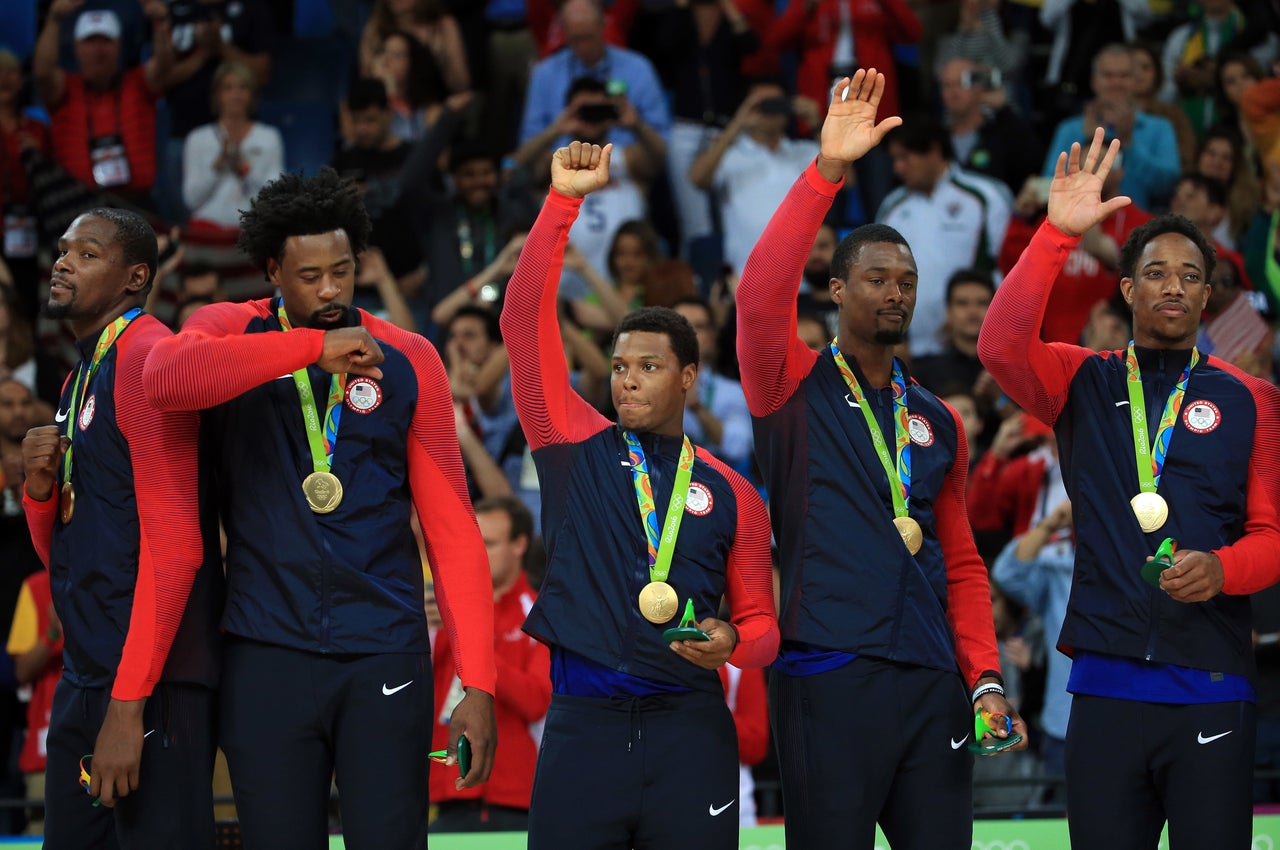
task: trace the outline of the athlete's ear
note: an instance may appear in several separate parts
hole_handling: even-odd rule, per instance
[[[1134,282],[1131,277],[1122,277],[1120,283],[1120,287],[1122,295],[1127,304],[1131,307],[1133,306],[1133,296]]]
[[[693,387],[698,375],[698,363],[690,363],[685,365],[682,369],[681,381],[683,390],[687,392]]]
[[[840,305],[843,291],[846,285],[845,281],[836,277],[832,277],[829,281],[829,290],[833,303]]]
[[[275,257],[269,257],[266,262],[266,273],[270,282],[278,287],[280,286],[279,276],[281,271],[281,266]]]

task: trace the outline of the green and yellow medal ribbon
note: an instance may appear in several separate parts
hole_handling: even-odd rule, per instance
[[[332,375],[331,383],[322,424],[306,367],[293,372],[292,376],[298,393],[313,464],[313,471],[327,473],[331,470],[341,413],[346,381],[346,373]],[[284,331],[289,332],[292,328],[281,300],[277,310],[278,319]]]
[[[1131,340],[1126,351],[1126,378],[1137,471],[1141,493],[1156,493],[1169,448],[1174,425],[1181,409],[1191,373],[1199,360],[1198,349],[1193,347],[1189,361],[1168,397],[1152,444],[1148,434],[1145,399],[1140,370],[1133,344]]]
[[[633,432],[625,431],[624,436],[628,446],[633,482],[648,548],[648,559],[651,582],[665,582],[668,576],[689,490],[695,457],[694,449],[688,437],[684,438],[672,491],[660,535],[654,498],[645,453],[637,436]]]
[[[88,385],[96,373],[102,360],[110,350],[128,325],[143,312],[140,308],[133,308],[107,325],[100,333],[89,363],[80,362],[72,384],[72,394],[66,418],[65,435],[70,443],[63,457],[61,482],[65,484],[71,480],[75,430],[86,399]]]
[[[894,401],[894,413],[895,457],[891,457],[881,428],[868,403],[857,379],[837,346],[838,340],[833,340],[830,346],[836,365],[854,400],[864,416],[874,447],[887,476],[895,517],[908,517],[908,500],[910,495],[911,477],[910,439],[908,425],[907,387],[905,377],[896,357],[893,362],[892,381]]]

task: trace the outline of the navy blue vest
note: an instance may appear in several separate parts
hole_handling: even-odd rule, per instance
[[[650,581],[647,548],[622,429],[612,425],[581,442],[549,444],[533,452],[542,486],[542,529],[547,548],[548,572],[523,629],[533,636],[623,673],[659,683],[717,693],[723,692],[718,673],[695,666],[674,653],[661,638],[663,630],[678,625],[679,613],[672,622],[658,626],[643,618],[637,602],[641,589]],[[717,614],[725,587],[726,563],[737,532],[738,504],[730,482],[706,460],[700,448],[692,472],[691,487],[703,487],[710,496],[708,507],[695,513],[691,502],[682,520],[668,581],[679,595],[681,612],[687,598],[693,597],[697,620]],[[682,439],[644,434],[640,439],[646,453],[660,526],[671,495]]]

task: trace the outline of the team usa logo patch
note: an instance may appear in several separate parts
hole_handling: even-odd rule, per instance
[[[931,427],[928,421],[920,415],[913,414],[908,417],[908,432],[912,442],[923,447],[927,447],[933,444],[934,440],[934,435]]]
[[[351,382],[347,387],[345,394],[345,400],[346,406],[357,413],[366,414],[370,413],[380,405],[382,400],[382,390],[374,379],[361,377]]]
[[[96,409],[96,395],[91,393],[86,400],[78,419],[78,427],[83,431],[87,429],[91,423],[94,417]]]
[[[1187,429],[1196,434],[1206,434],[1215,430],[1219,425],[1222,418],[1220,410],[1213,402],[1206,400],[1196,400],[1186,405],[1183,410],[1182,419]]]
[[[689,487],[685,508],[690,513],[696,516],[706,516],[711,512],[714,502],[711,492],[704,484],[697,482],[692,482]]]

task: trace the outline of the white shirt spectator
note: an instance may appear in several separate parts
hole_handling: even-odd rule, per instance
[[[917,299],[909,332],[909,345],[912,357],[941,353],[945,346],[940,334],[946,315],[946,283],[953,273],[965,268],[994,269],[1011,215],[1012,199],[1003,183],[962,169],[952,164],[929,195],[900,186],[887,196],[877,215],[877,221],[893,227],[901,233],[911,247],[918,269]]]
[[[750,414],[741,384],[737,381],[715,373],[709,365],[703,364],[699,370],[695,391],[701,404],[721,422],[723,430],[719,444],[711,443],[706,436],[696,414],[686,407],[683,419],[684,431],[694,443],[702,446],[740,472],[749,468],[753,437]]]
[[[771,150],[744,133],[734,140],[716,168],[713,179],[713,190],[717,193],[721,207],[724,261],[736,274],[741,272],[753,248],[782,200],[795,182],[796,174],[801,173],[818,154],[820,146],[814,141],[783,138],[776,150]]]
[[[240,157],[246,167],[243,174],[230,170],[215,171],[213,166],[223,150],[222,132],[218,124],[212,123],[198,127],[187,136],[184,146],[183,198],[192,218],[210,222],[228,228],[239,228],[239,210],[247,209],[250,202],[264,184],[278,177],[284,169],[284,152],[282,138],[276,128],[255,122],[240,146]]]

